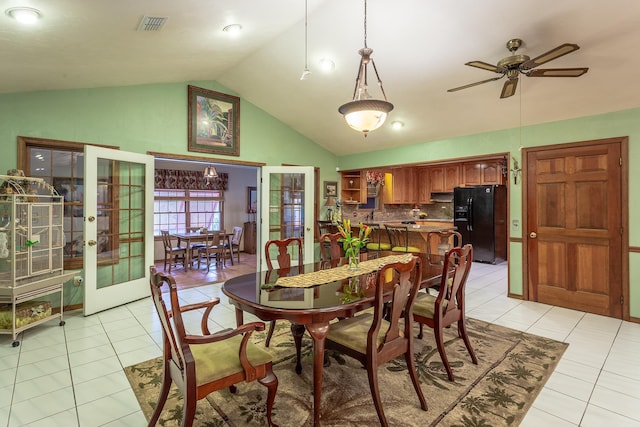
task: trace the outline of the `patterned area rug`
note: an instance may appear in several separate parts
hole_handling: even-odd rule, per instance
[[[447,354],[454,372],[455,382],[449,382],[437,351],[431,330],[425,327],[425,338],[415,341],[415,354],[420,380],[429,408],[426,412],[421,410],[402,357],[378,369],[379,383],[383,405],[389,424],[395,426],[452,426],[469,427],[518,425],[555,367],[568,344],[469,319],[468,332],[479,361],[479,365],[472,364],[463,342],[456,337],[455,326],[446,330]],[[329,352],[331,365],[324,368],[321,420],[323,426],[371,426],[379,424],[371,396],[366,372],[359,363],[338,353]],[[274,370],[279,380],[279,387],[274,406],[274,421],[282,427],[312,426],[312,364],[311,339],[305,334],[303,345],[303,371],[301,375],[294,374],[295,352],[288,322],[279,321],[270,348],[275,358]],[[258,383],[240,384],[236,395],[224,390],[212,394],[198,403],[198,412],[193,426],[266,426],[265,409],[266,389]],[[157,358],[124,369],[147,420],[155,407],[161,379],[161,360]],[[166,404],[159,426],[180,426],[182,397],[174,387]],[[265,333],[256,333],[252,341],[262,345]]]

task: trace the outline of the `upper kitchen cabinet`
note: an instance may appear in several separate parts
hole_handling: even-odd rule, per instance
[[[452,192],[455,187],[460,185],[460,164],[452,164],[450,165],[445,165],[428,168],[429,173],[428,177],[430,186],[430,193]]]
[[[431,198],[431,168],[421,167],[416,169],[416,198],[415,202],[420,203],[429,203]]]
[[[412,203],[416,203],[416,168],[410,167],[404,167],[402,168],[395,168],[391,169],[392,178],[391,193],[388,198],[385,199],[385,203],[399,204]]]
[[[485,161],[467,162],[462,164],[463,174],[463,182],[464,186],[499,184],[504,184],[504,177],[502,173],[502,166],[500,160],[489,160]]]
[[[366,178],[364,175],[364,171],[357,170],[355,171],[346,171],[341,173],[341,199],[342,203],[355,204],[367,203],[367,193]]]

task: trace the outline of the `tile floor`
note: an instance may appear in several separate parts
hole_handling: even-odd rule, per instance
[[[160,355],[160,330],[150,300],[146,299],[85,318],[78,311],[65,314],[66,326],[60,327],[53,321],[27,331],[20,337],[21,345],[13,349],[10,335],[0,335],[0,426],[60,426],[69,427],[116,426],[131,427],[147,425],[123,371],[125,367]],[[640,426],[640,325],[566,309],[506,298],[507,264],[495,266],[475,263],[468,284],[467,316],[571,343],[561,361],[521,425],[526,426]],[[180,296],[184,303],[194,302],[220,295],[222,301],[211,327],[232,327],[236,324],[233,311],[227,304],[218,284],[180,290]],[[196,317],[189,319],[192,330],[199,330]]]

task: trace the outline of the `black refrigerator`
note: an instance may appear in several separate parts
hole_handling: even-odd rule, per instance
[[[507,259],[507,225],[506,221],[507,209],[506,187],[502,185],[484,185],[469,187],[454,187],[454,225],[462,236],[462,244],[470,243],[473,247],[474,261],[495,264]]]

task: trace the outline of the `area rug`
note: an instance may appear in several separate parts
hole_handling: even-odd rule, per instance
[[[568,344],[476,320],[468,319],[468,332],[479,363],[473,364],[461,339],[457,339],[455,326],[446,330],[447,353],[456,380],[450,383],[436,348],[432,330],[426,327],[424,339],[415,341],[415,357],[421,385],[428,404],[428,411],[422,411],[408,375],[403,357],[379,368],[379,384],[382,402],[389,424],[393,426],[514,426],[518,425],[553,371]],[[331,365],[324,368],[321,419],[322,426],[374,426],[379,424],[371,396],[366,371],[359,363],[338,353],[328,352]],[[274,406],[274,421],[282,427],[310,426],[313,422],[312,369],[311,339],[305,334],[303,342],[303,371],[301,375],[295,374],[295,350],[287,322],[279,321],[269,349],[274,355],[274,371],[280,382]],[[239,385],[236,395],[225,389],[199,401],[194,426],[266,426],[265,408],[266,388],[255,382]],[[157,358],[129,367],[125,371],[145,415],[149,419],[157,400],[161,379],[161,359]],[[158,425],[165,426],[180,426],[182,397],[173,387]],[[266,334],[256,333],[252,340],[262,346]]]

